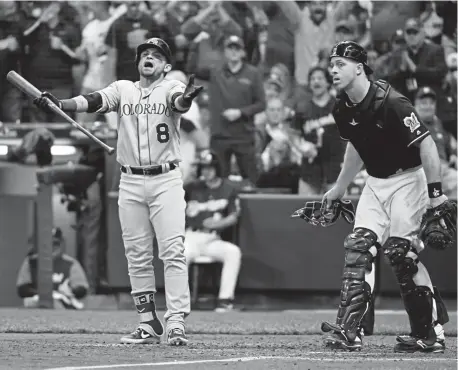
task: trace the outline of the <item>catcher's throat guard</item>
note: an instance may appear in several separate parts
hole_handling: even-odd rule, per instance
[[[354,206],[350,200],[338,200],[333,202],[331,208],[327,209],[326,207],[326,203],[315,201],[306,202],[305,206],[295,211],[291,216],[293,218],[301,218],[313,226],[318,226],[326,227],[335,224],[341,215],[347,223],[352,224],[355,219],[355,210]]]

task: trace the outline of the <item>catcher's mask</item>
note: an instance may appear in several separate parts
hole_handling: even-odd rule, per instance
[[[167,43],[163,40],[159,38],[151,38],[146,41],[138,46],[136,52],[136,57],[135,61],[137,68],[140,60],[140,56],[143,51],[149,48],[155,48],[161,52],[166,58],[168,64],[171,64],[172,56],[170,48]]]
[[[202,167],[206,166],[210,166],[214,168],[217,177],[221,177],[221,165],[219,159],[216,154],[212,151],[208,150],[203,150],[203,151],[199,153],[197,160],[193,163],[197,165],[197,177],[200,178],[202,170]]]
[[[312,201],[306,202],[305,206],[295,211],[291,216],[293,218],[299,217],[303,219],[313,226],[319,225],[325,227],[333,225],[339,218],[342,215],[345,220],[350,224],[354,222],[355,218],[355,210],[351,200],[345,200],[343,201],[339,200],[333,202],[330,209],[326,209],[326,204],[318,201]]]

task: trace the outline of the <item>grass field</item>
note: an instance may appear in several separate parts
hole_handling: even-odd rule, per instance
[[[366,337],[362,351],[349,353],[331,351],[322,346],[320,325],[323,320],[335,321],[335,311],[329,310],[269,312],[233,312],[225,314],[203,311],[194,311],[189,317],[187,330],[190,342],[188,347],[171,348],[163,343],[137,346],[119,344],[119,335],[132,331],[137,323],[136,313],[129,311],[81,311],[2,309],[0,325],[0,369],[144,369],[151,368],[191,370],[224,369],[342,369],[432,369],[437,370],[457,368],[457,312],[450,313],[450,322],[446,325],[447,347],[445,354],[399,354],[393,352],[394,335],[409,332],[407,315],[401,311],[376,311],[375,335]]]

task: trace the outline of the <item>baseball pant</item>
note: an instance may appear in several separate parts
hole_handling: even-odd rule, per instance
[[[119,214],[132,291],[132,295],[144,292],[156,292],[155,278],[153,264],[153,237],[156,236],[158,244],[158,254],[164,265],[166,300],[167,310],[164,317],[167,324],[167,331],[176,328],[184,328],[184,318],[190,313],[190,297],[187,268],[183,243],[185,228],[185,203],[183,185],[180,171],[176,169],[164,174],[153,176],[134,175],[122,173],[120,182],[118,203],[119,207]]]
[[[386,179],[380,179],[369,176],[358,203],[354,228],[366,228],[372,230],[377,236],[379,244],[383,245],[389,237],[397,237],[404,238],[410,241],[418,254],[424,249],[423,243],[417,239],[422,216],[429,202],[426,177],[423,168],[406,172]],[[428,272],[422,263],[418,261],[418,271],[413,277],[414,283],[418,286],[428,286],[433,293],[433,286]],[[419,257],[414,253],[409,251],[406,256],[415,260]],[[373,276],[369,276],[366,281],[373,281]],[[434,321],[437,317],[437,313],[433,312]]]
[[[185,240],[185,254],[188,266],[196,258],[200,256],[207,256],[223,263],[218,299],[233,299],[241,263],[241,252],[238,246],[222,240],[218,234],[198,231],[193,231],[187,230]]]

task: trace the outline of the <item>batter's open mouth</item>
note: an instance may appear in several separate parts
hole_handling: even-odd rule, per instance
[[[144,67],[147,67],[152,68],[154,66],[152,62],[148,61],[147,60],[144,64]]]

